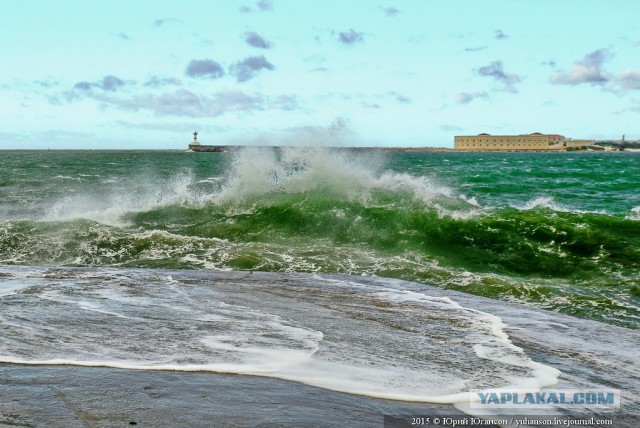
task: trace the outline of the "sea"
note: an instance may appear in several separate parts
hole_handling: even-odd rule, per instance
[[[484,153],[360,151],[322,147],[249,147],[226,153],[194,153],[178,151],[0,151],[0,362],[10,364],[84,366],[142,370],[230,373],[281,379],[347,394],[403,402],[459,404],[470,390],[493,388],[546,388],[572,379],[572,386],[594,386],[573,371],[571,361],[581,364],[579,352],[613,354],[620,370],[597,381],[597,387],[622,388],[628,409],[637,408],[639,391],[637,355],[640,324],[640,153]],[[553,358],[539,349],[564,349]],[[612,365],[592,360],[604,372]]]

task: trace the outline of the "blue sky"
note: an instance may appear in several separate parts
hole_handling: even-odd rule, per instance
[[[453,147],[453,136],[471,134],[558,133],[574,138],[640,138],[640,1],[543,0],[531,1],[465,0],[365,1],[361,0],[127,1],[24,0],[4,3],[0,20],[2,63],[0,70],[0,149],[83,148],[183,149],[196,128],[205,144],[296,144],[321,140],[327,144]]]

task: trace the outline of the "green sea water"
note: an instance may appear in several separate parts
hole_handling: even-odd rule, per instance
[[[640,328],[640,153],[367,153],[318,148],[259,149],[251,147],[236,153],[199,153],[143,151],[0,151],[0,265],[83,266],[344,273],[399,278],[494,298],[513,301],[636,329]]]

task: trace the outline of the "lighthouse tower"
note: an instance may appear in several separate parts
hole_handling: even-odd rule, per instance
[[[199,145],[199,141],[198,143],[197,138],[198,132],[196,131],[198,130],[194,131],[193,136],[194,136],[192,144],[195,145]]]

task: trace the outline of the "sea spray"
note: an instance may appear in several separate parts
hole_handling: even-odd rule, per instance
[[[477,201],[456,192],[432,178],[415,176],[405,173],[396,173],[385,170],[388,155],[381,152],[372,153],[324,147],[287,147],[283,148],[245,148],[235,153],[221,192],[211,198],[214,203],[236,202],[241,203],[251,200],[255,204],[269,203],[270,197],[303,195],[312,198],[321,198],[347,202],[355,202],[365,206],[392,205],[403,199],[409,204],[420,203],[427,207],[437,209],[439,214],[464,217],[476,213]]]
[[[27,159],[21,154],[6,153],[0,173],[0,254],[0,264],[63,265],[236,270],[327,272],[395,277],[533,305],[637,328],[640,324],[638,305],[640,224],[637,220],[639,170],[633,154],[574,155],[570,161],[560,154],[506,154],[369,153],[357,151],[298,147],[294,148],[247,149],[236,153],[94,152],[52,152]]]
[[[350,197],[360,196],[358,192],[366,190],[375,179],[376,174],[383,164],[382,154],[362,154],[358,156],[348,151],[319,147],[286,147],[284,148],[245,148],[234,154],[231,168],[219,199],[231,198],[240,199],[246,196],[272,193],[276,191],[287,193],[301,193],[317,191],[325,191],[335,195]]]

